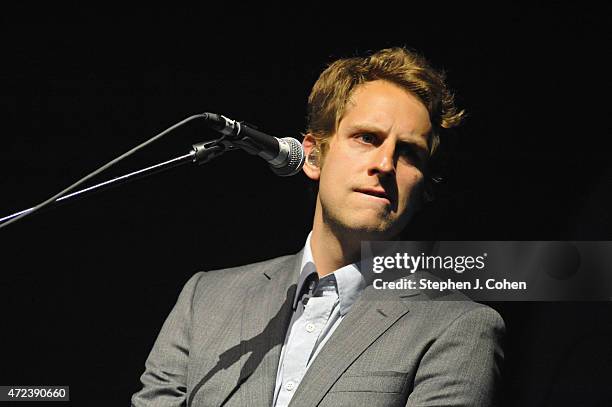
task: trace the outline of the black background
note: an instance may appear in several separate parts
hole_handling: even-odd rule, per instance
[[[306,100],[311,87],[325,65],[332,60],[390,46],[406,45],[425,54],[435,66],[444,68],[458,101],[469,113],[469,119],[445,144],[446,182],[437,199],[407,229],[405,238],[449,240],[611,240],[612,168],[609,157],[609,69],[605,65],[610,9],[553,4],[536,6],[406,7],[348,5],[338,10],[305,5],[249,10],[235,7],[160,9],[22,7],[4,9],[2,16],[0,82],[1,142],[0,217],[24,209],[48,197],[118,155],[191,114],[211,111],[256,124],[260,129],[279,136],[298,136],[305,126]],[[0,385],[71,385],[71,405],[125,405],[138,386],[148,353],[183,284],[194,272],[248,263],[298,251],[311,227],[313,204],[305,176],[277,178],[260,159],[234,151],[203,167],[182,167],[34,215],[0,231],[1,269]],[[495,303],[508,325],[503,406],[609,405],[612,361],[611,303]],[[192,144],[215,136],[200,123],[192,122],[97,178],[96,182],[186,153]]]

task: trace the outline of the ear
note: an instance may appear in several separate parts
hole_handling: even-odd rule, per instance
[[[315,137],[309,133],[305,135],[302,143],[306,157],[305,163],[303,167],[303,170],[308,177],[314,181],[318,181],[320,177],[320,166],[316,164],[320,159],[312,160],[308,158],[312,154],[321,154],[316,152],[312,153],[315,148],[318,150],[318,148]]]

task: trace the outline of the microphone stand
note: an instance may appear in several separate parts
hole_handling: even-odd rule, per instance
[[[50,207],[55,207],[59,203],[73,199],[83,197],[92,193],[111,188],[128,182],[136,179],[140,179],[176,167],[189,163],[204,164],[221,155],[226,151],[234,150],[236,148],[224,137],[210,141],[202,142],[192,145],[192,149],[188,153],[160,163],[132,172],[62,196],[43,208],[44,210]],[[32,211],[35,207],[32,207],[1,218],[0,219],[0,224],[24,213]]]

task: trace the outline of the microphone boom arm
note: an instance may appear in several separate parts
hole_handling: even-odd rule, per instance
[[[234,147],[225,142],[223,137],[210,141],[197,143],[193,145],[191,150],[186,154],[129,173],[62,196],[43,208],[45,209],[54,207],[58,204],[108,189],[134,180],[143,178],[155,174],[189,163],[204,164],[221,155],[226,151],[234,150]],[[1,218],[0,219],[0,224],[22,214],[32,211],[36,207],[32,207]]]

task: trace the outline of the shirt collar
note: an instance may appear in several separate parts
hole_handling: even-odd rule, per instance
[[[339,300],[340,312],[343,317],[345,315],[367,285],[367,280],[363,273],[359,264],[353,263],[336,270],[332,273],[336,280]],[[312,232],[310,232],[307,238],[303,253],[295,297],[293,303],[293,309],[296,310],[298,299],[303,287],[309,276],[316,273],[316,267],[312,256],[311,245],[311,238]]]

